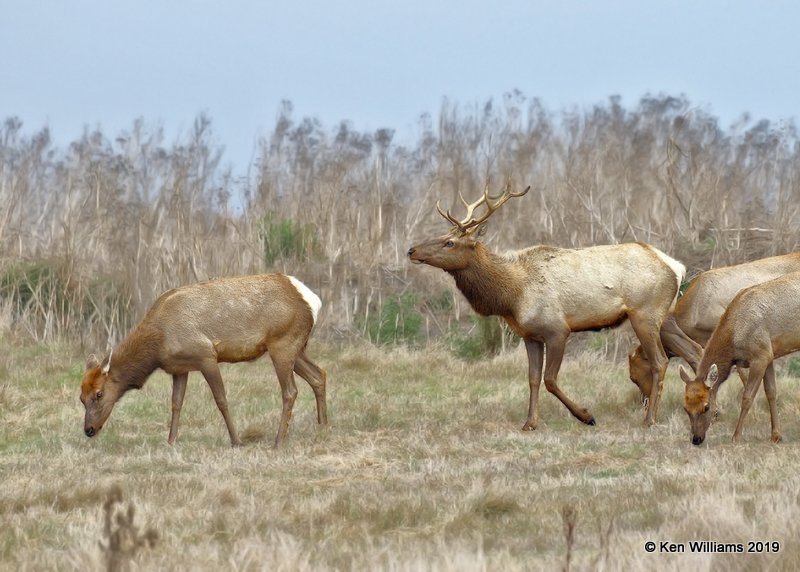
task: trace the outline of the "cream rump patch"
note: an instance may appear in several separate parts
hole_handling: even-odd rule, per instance
[[[676,260],[667,255],[655,247],[650,246],[651,249],[658,255],[661,260],[669,266],[676,276],[678,287],[680,290],[680,286],[686,275],[686,269],[684,265]]]
[[[322,305],[320,298],[317,295],[298,279],[292,276],[286,276],[290,281],[310,307],[314,323],[316,323],[317,317]]]

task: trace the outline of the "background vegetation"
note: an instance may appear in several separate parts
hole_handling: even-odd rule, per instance
[[[445,101],[436,118],[420,116],[416,141],[396,143],[392,129],[358,133],[346,120],[330,129],[312,118],[295,118],[288,102],[280,109],[271,133],[262,140],[245,176],[236,175],[221,162],[223,147],[215,138],[210,117],[200,115],[186,135],[168,143],[161,130],[136,119],[130,129],[113,135],[90,129],[64,149],[53,145],[48,129],[28,133],[17,119],[7,118],[0,130],[0,327],[42,341],[70,339],[95,347],[119,340],[161,291],[178,285],[219,276],[275,270],[296,274],[322,296],[324,304],[318,336],[418,344],[443,335],[474,336],[483,354],[504,343],[501,335],[484,342],[470,314],[447,275],[405,263],[405,253],[413,241],[445,231],[446,224],[433,209],[438,199],[457,208],[457,193],[478,194],[488,179],[498,189],[508,175],[518,185],[533,184],[532,193],[494,215],[487,239],[494,249],[517,248],[538,243],[577,246],[638,240],[652,243],[686,263],[692,274],[714,266],[795,250],[800,218],[800,139],[794,125],[751,120],[748,116],[727,127],[683,97],[647,96],[627,109],[616,96],[589,109],[548,110],[538,101],[515,92],[478,106]]]

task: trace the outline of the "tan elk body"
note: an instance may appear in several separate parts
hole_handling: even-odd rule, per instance
[[[744,421],[762,378],[770,412],[773,442],[780,442],[781,436],[777,414],[775,376],[773,359],[800,350],[800,272],[795,272],[740,291],[726,309],[705,348],[694,378],[681,366],[680,373],[685,383],[684,407],[690,420],[693,445],[702,444],[713,416],[719,387],[729,376],[733,366],[749,368],[741,403],[741,411],[733,437],[735,442],[740,438]]]
[[[668,357],[681,357],[696,371],[705,346],[728,305],[738,292],[745,288],[762,283],[792,272],[800,271],[800,253],[793,253],[761,259],[745,263],[708,270],[693,279],[682,296],[678,299],[672,312],[665,320],[661,330],[661,341]],[[644,397],[649,396],[651,387],[650,366],[642,347],[638,346],[629,356],[630,378],[639,388]]]
[[[141,388],[152,372],[159,368],[173,376],[172,412],[168,442],[174,443],[189,372],[200,371],[206,379],[225,422],[233,445],[242,443],[229,413],[226,395],[218,364],[254,360],[269,351],[281,388],[283,404],[276,445],[286,436],[297,391],[293,377],[294,371],[309,383],[315,393],[318,423],[327,424],[326,396],[326,373],[305,356],[305,348],[321,304],[319,298],[297,279],[279,273],[218,279],[169,290],[156,300],[136,328],[101,362],[90,356],[81,386],[81,400],[85,407],[85,434],[91,437],[100,431],[120,397],[129,390]]]
[[[523,338],[528,356],[530,396],[528,416],[522,430],[534,430],[538,423],[538,395],[546,346],[547,360],[544,370],[545,386],[582,422],[592,425],[596,422],[590,412],[569,399],[557,385],[556,380],[569,333],[615,326],[628,319],[650,360],[653,388],[646,418],[648,425],[655,422],[659,393],[668,361],[659,340],[659,330],[673,303],[685,270],[684,266],[651,246],[639,243],[572,249],[538,246],[503,254],[491,253],[478,239],[482,223],[504,202],[528,192],[512,193],[510,187],[499,197],[490,197],[487,188],[482,198],[469,205],[461,198],[467,208],[467,217],[459,222],[448,213],[440,212],[453,226],[449,233],[412,247],[407,253],[411,261],[440,268],[452,275],[458,287],[476,312],[482,315],[497,315],[505,319],[513,331]],[[473,211],[483,205],[487,210],[481,217],[472,218]]]

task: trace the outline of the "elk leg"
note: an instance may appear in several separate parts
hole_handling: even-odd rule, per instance
[[[207,382],[211,390],[216,403],[222,415],[228,430],[232,446],[240,446],[241,442],[232,420],[229,414],[226,394],[218,364],[215,362],[207,362],[202,366],[201,371]]]
[[[764,378],[767,367],[759,363],[755,363],[751,362],[749,372],[747,385],[745,387],[742,395],[740,415],[736,427],[733,437],[733,442],[738,442],[742,434],[744,420],[753,402],[754,398],[763,377]]]
[[[668,361],[667,357],[661,342],[660,328],[654,327],[653,320],[644,320],[631,313],[629,320],[640,343],[650,363],[652,380],[651,391],[648,401],[644,424],[651,427],[656,421],[659,402]]]
[[[743,368],[737,365],[736,368],[737,373],[741,381],[743,389],[745,386],[746,388],[748,377],[748,370],[747,368]]]
[[[776,384],[773,363],[770,363],[766,370],[764,378],[764,389],[769,406],[771,422],[771,439],[773,443],[777,443],[781,442],[782,438],[777,411],[776,396]]]
[[[737,365],[735,368],[739,378],[742,384],[743,392],[746,387],[748,379],[748,368],[744,368]],[[718,419],[720,417],[720,413],[719,409],[715,403],[714,419]],[[765,391],[766,393],[766,386]]]
[[[530,392],[528,417],[522,428],[523,431],[530,431],[535,430],[538,424],[538,398],[542,374],[544,351],[544,347],[543,343],[530,339],[524,339],[529,365],[528,376]]]
[[[280,422],[274,445],[277,447],[287,436],[292,413],[293,406],[297,395],[297,389],[294,381],[293,372],[296,361],[294,357],[290,359],[283,357],[283,352],[273,350],[270,354],[278,379],[281,388],[282,398],[282,409]]]
[[[324,425],[328,423],[327,415],[326,394],[326,385],[327,375],[326,371],[315,364],[302,352],[294,363],[294,372],[304,379],[311,387],[314,392],[316,402],[318,423]]]
[[[703,354],[703,347],[688,336],[678,325],[673,315],[669,314],[665,319],[660,330],[660,337],[662,345],[668,358],[675,356],[681,357],[687,362],[695,373]]]
[[[589,425],[595,425],[595,419],[586,408],[581,407],[572,401],[561,391],[556,382],[557,377],[563,357],[567,336],[561,336],[549,339],[545,342],[546,350],[546,362],[544,376],[545,385],[546,389],[560,400],[574,416],[582,422]]]
[[[170,429],[168,439],[168,444],[173,445],[177,437],[177,429],[180,415],[187,385],[188,373],[177,375],[173,375],[172,410]]]

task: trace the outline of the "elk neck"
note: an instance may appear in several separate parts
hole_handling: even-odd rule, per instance
[[[159,361],[159,351],[161,344],[161,336],[157,331],[142,324],[126,337],[113,352],[111,363],[111,372],[115,381],[121,388],[123,392],[132,389],[140,389],[152,373],[161,365]]]
[[[488,251],[481,243],[476,243],[475,252],[466,268],[459,270],[448,271],[454,278],[457,286],[475,311],[482,315],[512,316],[523,290],[523,283],[518,276],[520,271],[519,266],[515,261]]]
[[[713,339],[713,335],[705,350],[697,368],[696,377],[699,380],[705,380],[712,365],[716,363],[718,370],[718,379],[724,382],[729,376],[735,362],[732,346],[730,344],[716,345],[712,345]]]

